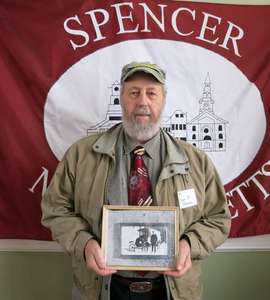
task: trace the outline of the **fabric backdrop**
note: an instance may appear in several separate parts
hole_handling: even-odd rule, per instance
[[[269,148],[270,132],[269,122],[270,114],[270,6],[252,6],[198,3],[175,1],[84,1],[2,0],[0,4],[1,100],[1,143],[0,238],[11,238],[45,240],[51,240],[51,233],[40,224],[41,214],[40,201],[59,161],[69,146],[77,140],[93,133],[106,130],[121,120],[121,108],[119,104],[119,84],[122,65],[134,61],[147,61],[157,63],[167,70],[168,97],[162,123],[163,128],[177,138],[185,140],[206,152],[216,165],[225,187],[233,220],[230,237],[243,237],[270,233],[270,184],[270,152]]]

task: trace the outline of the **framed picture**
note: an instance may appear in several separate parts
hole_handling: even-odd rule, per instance
[[[179,245],[179,207],[148,206],[146,207],[138,206],[114,206],[106,205],[103,209],[102,251],[107,265],[107,269],[126,270],[145,270],[149,271],[153,270],[158,271],[171,270],[175,270],[175,261]]]

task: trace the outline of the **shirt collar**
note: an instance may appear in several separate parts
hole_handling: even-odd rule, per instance
[[[160,130],[159,130],[157,134],[150,140],[146,143],[142,145],[136,141],[133,137],[130,137],[124,130],[124,150],[125,154],[130,154],[134,149],[135,148],[140,145],[143,146],[146,151],[151,158],[153,159],[158,152],[160,148],[161,143]]]

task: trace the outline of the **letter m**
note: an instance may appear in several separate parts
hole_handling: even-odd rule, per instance
[[[43,177],[43,181],[42,196],[43,196],[47,188],[48,176],[48,172],[49,174],[48,170],[43,167],[41,168],[44,170],[40,176],[37,180],[32,187],[33,188],[29,188],[29,189],[33,194],[34,192],[34,190],[36,186],[42,179]]]

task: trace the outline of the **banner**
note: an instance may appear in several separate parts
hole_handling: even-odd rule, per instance
[[[205,151],[214,162],[225,186],[232,217],[231,238],[270,234],[270,184],[270,129],[269,125],[270,111],[270,6],[252,6],[199,3],[176,1],[82,1],[36,1],[2,0],[0,5],[1,99],[1,145],[0,238],[51,240],[51,232],[41,225],[41,199],[53,175],[59,161],[69,146],[77,140],[95,132],[104,131],[121,121],[121,114],[119,85],[122,66],[132,61],[144,61],[155,62],[167,70],[168,95],[162,123],[162,127],[173,136],[186,141]]]

